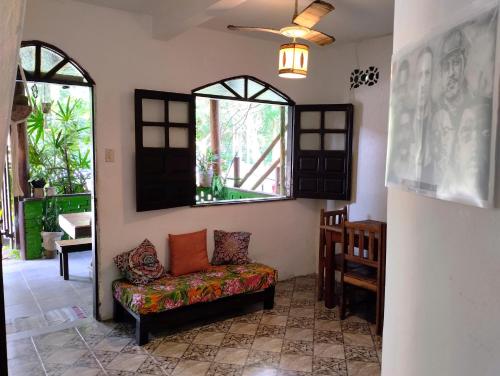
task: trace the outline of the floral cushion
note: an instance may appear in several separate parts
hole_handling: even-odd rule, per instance
[[[188,274],[176,277],[168,276],[156,280],[145,286],[134,285],[125,280],[117,280],[113,282],[113,295],[119,301],[134,312],[141,314],[156,313],[183,306],[203,302],[213,301],[219,298],[245,293],[263,290],[276,284],[277,278],[277,271],[270,267],[261,264],[253,263],[254,264],[214,266],[208,271]]]
[[[158,259],[155,247],[148,239],[145,239],[139,246],[128,252],[117,255],[114,259],[116,265],[126,279],[135,284],[147,284],[158,278],[164,276],[165,272],[164,268]]]
[[[215,247],[212,262],[213,265],[231,264],[244,264],[249,263],[248,254],[248,249],[251,233],[245,232],[227,232],[219,230],[214,230],[214,239]]]

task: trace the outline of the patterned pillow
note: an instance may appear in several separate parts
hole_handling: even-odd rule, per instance
[[[163,265],[158,261],[156,250],[153,244],[146,238],[139,246],[128,252],[123,253],[114,257],[115,264],[126,279],[133,283],[142,285],[147,284],[165,275],[165,271]]]
[[[248,255],[248,249],[251,233],[245,232],[227,232],[219,230],[214,230],[214,237],[215,247],[212,262],[213,265],[234,264],[238,265],[241,264],[246,264],[250,262]]]

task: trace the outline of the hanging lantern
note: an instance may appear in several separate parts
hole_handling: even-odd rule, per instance
[[[281,45],[279,55],[279,76],[285,78],[304,78],[307,76],[308,54],[309,49],[307,45],[295,43]]]

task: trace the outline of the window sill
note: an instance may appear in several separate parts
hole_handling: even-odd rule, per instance
[[[263,203],[295,200],[295,198],[289,197],[279,197],[275,198],[257,198],[247,199],[231,200],[211,202],[205,202],[190,206],[194,208],[200,207],[219,206],[229,205],[248,204]]]

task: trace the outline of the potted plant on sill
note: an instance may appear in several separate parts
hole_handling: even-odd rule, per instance
[[[210,149],[207,149],[206,154],[199,153],[197,157],[197,162],[198,182],[200,187],[210,188],[212,186],[212,182],[214,173],[213,168],[213,164],[216,160],[216,157]]]
[[[43,254],[44,258],[50,259],[55,257],[56,247],[55,241],[62,239],[63,232],[61,232],[58,224],[58,216],[59,212],[57,204],[57,198],[47,197],[44,201],[43,209],[42,224],[42,230],[41,234],[43,242],[42,243],[44,249]]]

